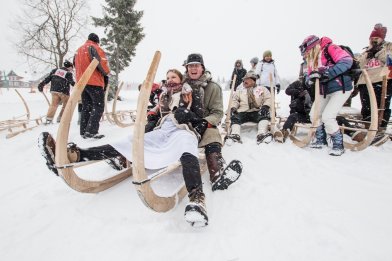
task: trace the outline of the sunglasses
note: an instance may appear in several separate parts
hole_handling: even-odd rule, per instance
[[[320,38],[315,37],[313,38],[309,41],[306,42],[299,46],[302,57],[303,56],[309,47],[314,45],[319,39]]]

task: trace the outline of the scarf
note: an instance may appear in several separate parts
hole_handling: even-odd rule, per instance
[[[255,96],[254,95],[253,89],[255,88],[252,87],[251,87],[247,88],[248,103],[249,109],[258,108]]]
[[[166,83],[162,88],[162,92],[160,96],[159,103],[160,110],[162,117],[166,115],[171,112],[170,106],[172,102],[172,95],[181,91],[183,86],[182,84],[172,83]]]

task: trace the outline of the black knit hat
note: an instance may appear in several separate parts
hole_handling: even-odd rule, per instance
[[[196,64],[198,63],[202,65],[204,65],[204,63],[202,55],[197,53],[192,53],[194,54],[189,54],[186,61],[186,65],[192,64]]]
[[[100,42],[100,40],[97,34],[93,33],[90,33],[88,37],[88,40],[90,40],[94,42],[99,44]]]
[[[73,67],[73,64],[67,60],[63,63],[64,67],[69,68],[69,67]]]

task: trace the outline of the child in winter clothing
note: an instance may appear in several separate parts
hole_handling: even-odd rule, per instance
[[[255,72],[258,76],[257,85],[260,85],[265,87],[270,91],[271,91],[270,74],[272,74],[272,84],[274,84],[276,88],[276,92],[279,93],[280,91],[280,78],[277,71],[276,67],[275,62],[272,58],[272,51],[268,50],[263,53],[263,58],[258,64]]]
[[[283,142],[284,142],[293,128],[296,123],[310,123],[309,113],[311,109],[312,103],[310,95],[309,90],[302,80],[296,80],[287,87],[285,91],[286,94],[291,96],[290,109],[290,114],[284,124],[281,131],[283,135]]]
[[[337,45],[333,44],[331,39],[327,37],[318,38],[317,36],[311,35],[304,40],[300,47],[301,53],[307,60],[308,69],[307,82],[308,85],[314,85],[317,79],[319,79],[320,85],[320,111],[316,114],[321,118],[321,122],[316,131],[316,140],[311,143],[310,147],[315,148],[321,148],[327,144],[326,137],[327,132],[332,138],[333,146],[329,153],[330,155],[339,156],[344,153],[343,141],[343,137],[336,119],[339,111],[350,96],[353,88],[351,76],[345,74],[351,67],[353,60],[350,54]],[[312,123],[317,119],[313,119],[315,106],[313,105],[310,114]],[[325,56],[325,52],[328,52],[333,61],[331,63]]]
[[[268,131],[268,127],[270,118],[271,95],[267,88],[256,85],[257,75],[252,72],[248,72],[244,78],[242,83],[232,97],[231,118],[231,132],[227,138],[235,142],[241,142],[240,133],[242,123],[249,122],[253,122],[258,123],[257,142],[258,144],[262,142],[269,143],[272,139],[272,134]]]
[[[236,60],[233,72],[232,71],[231,81],[235,80],[234,79],[235,74],[236,76],[236,80],[234,86],[234,92],[237,88],[239,84],[240,85],[244,76],[246,75],[247,71],[243,66],[242,60],[238,59],[240,60]],[[232,82],[231,83],[232,85]]]

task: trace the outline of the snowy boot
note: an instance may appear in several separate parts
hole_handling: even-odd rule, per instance
[[[227,145],[232,145],[234,143],[242,143],[240,135],[240,131],[241,127],[239,124],[233,124],[231,127],[231,134],[226,137],[226,141]]]
[[[282,131],[276,130],[273,136],[273,137],[275,141],[280,143],[284,143],[285,139],[283,133],[283,129]]]
[[[380,133],[380,132],[376,134],[373,140],[370,145],[375,146],[380,146],[389,140],[389,136],[383,133]]]
[[[310,144],[310,148],[313,148],[320,149],[327,145],[328,144],[326,138],[326,134],[324,124],[323,124],[319,126],[318,126],[316,130],[315,136],[316,140],[315,140]]]
[[[331,135],[332,143],[332,149],[329,150],[329,155],[336,156],[341,156],[344,152],[343,140],[343,136],[340,130],[338,130],[338,131]]]
[[[46,118],[46,122],[45,120],[44,125],[48,125],[53,123],[53,119]]]
[[[44,132],[39,135],[38,142],[38,146],[40,150],[41,155],[45,158],[47,167],[56,175],[58,176],[58,171],[55,166],[55,145],[56,147],[55,141],[51,135],[47,132]]]
[[[242,164],[240,161],[236,160],[231,161],[226,167],[225,162],[221,154],[222,153],[213,152],[207,156],[207,164],[210,175],[210,179],[212,186],[212,191],[218,190],[222,190],[226,189],[239,178],[242,172]]]
[[[119,171],[127,168],[127,161],[125,157],[121,156],[116,156],[118,157],[106,159],[105,161],[108,165],[114,169]]]
[[[264,134],[258,134],[256,138],[257,144],[265,143],[267,144],[271,142],[273,138],[273,135],[270,133],[268,132]]]
[[[52,136],[47,132],[44,132],[39,135],[38,142],[38,146],[40,150],[42,156],[45,158],[47,167],[54,173],[58,176],[58,171],[55,165],[55,155],[56,143]],[[73,143],[69,143],[67,146],[67,156],[70,163],[79,162],[80,160],[80,152],[78,147]]]
[[[184,213],[185,220],[195,227],[203,227],[208,225],[208,218],[206,210],[205,201],[205,195],[202,190],[201,188],[196,188],[191,191],[188,195],[189,199],[189,203],[186,205],[185,210],[185,215]]]

